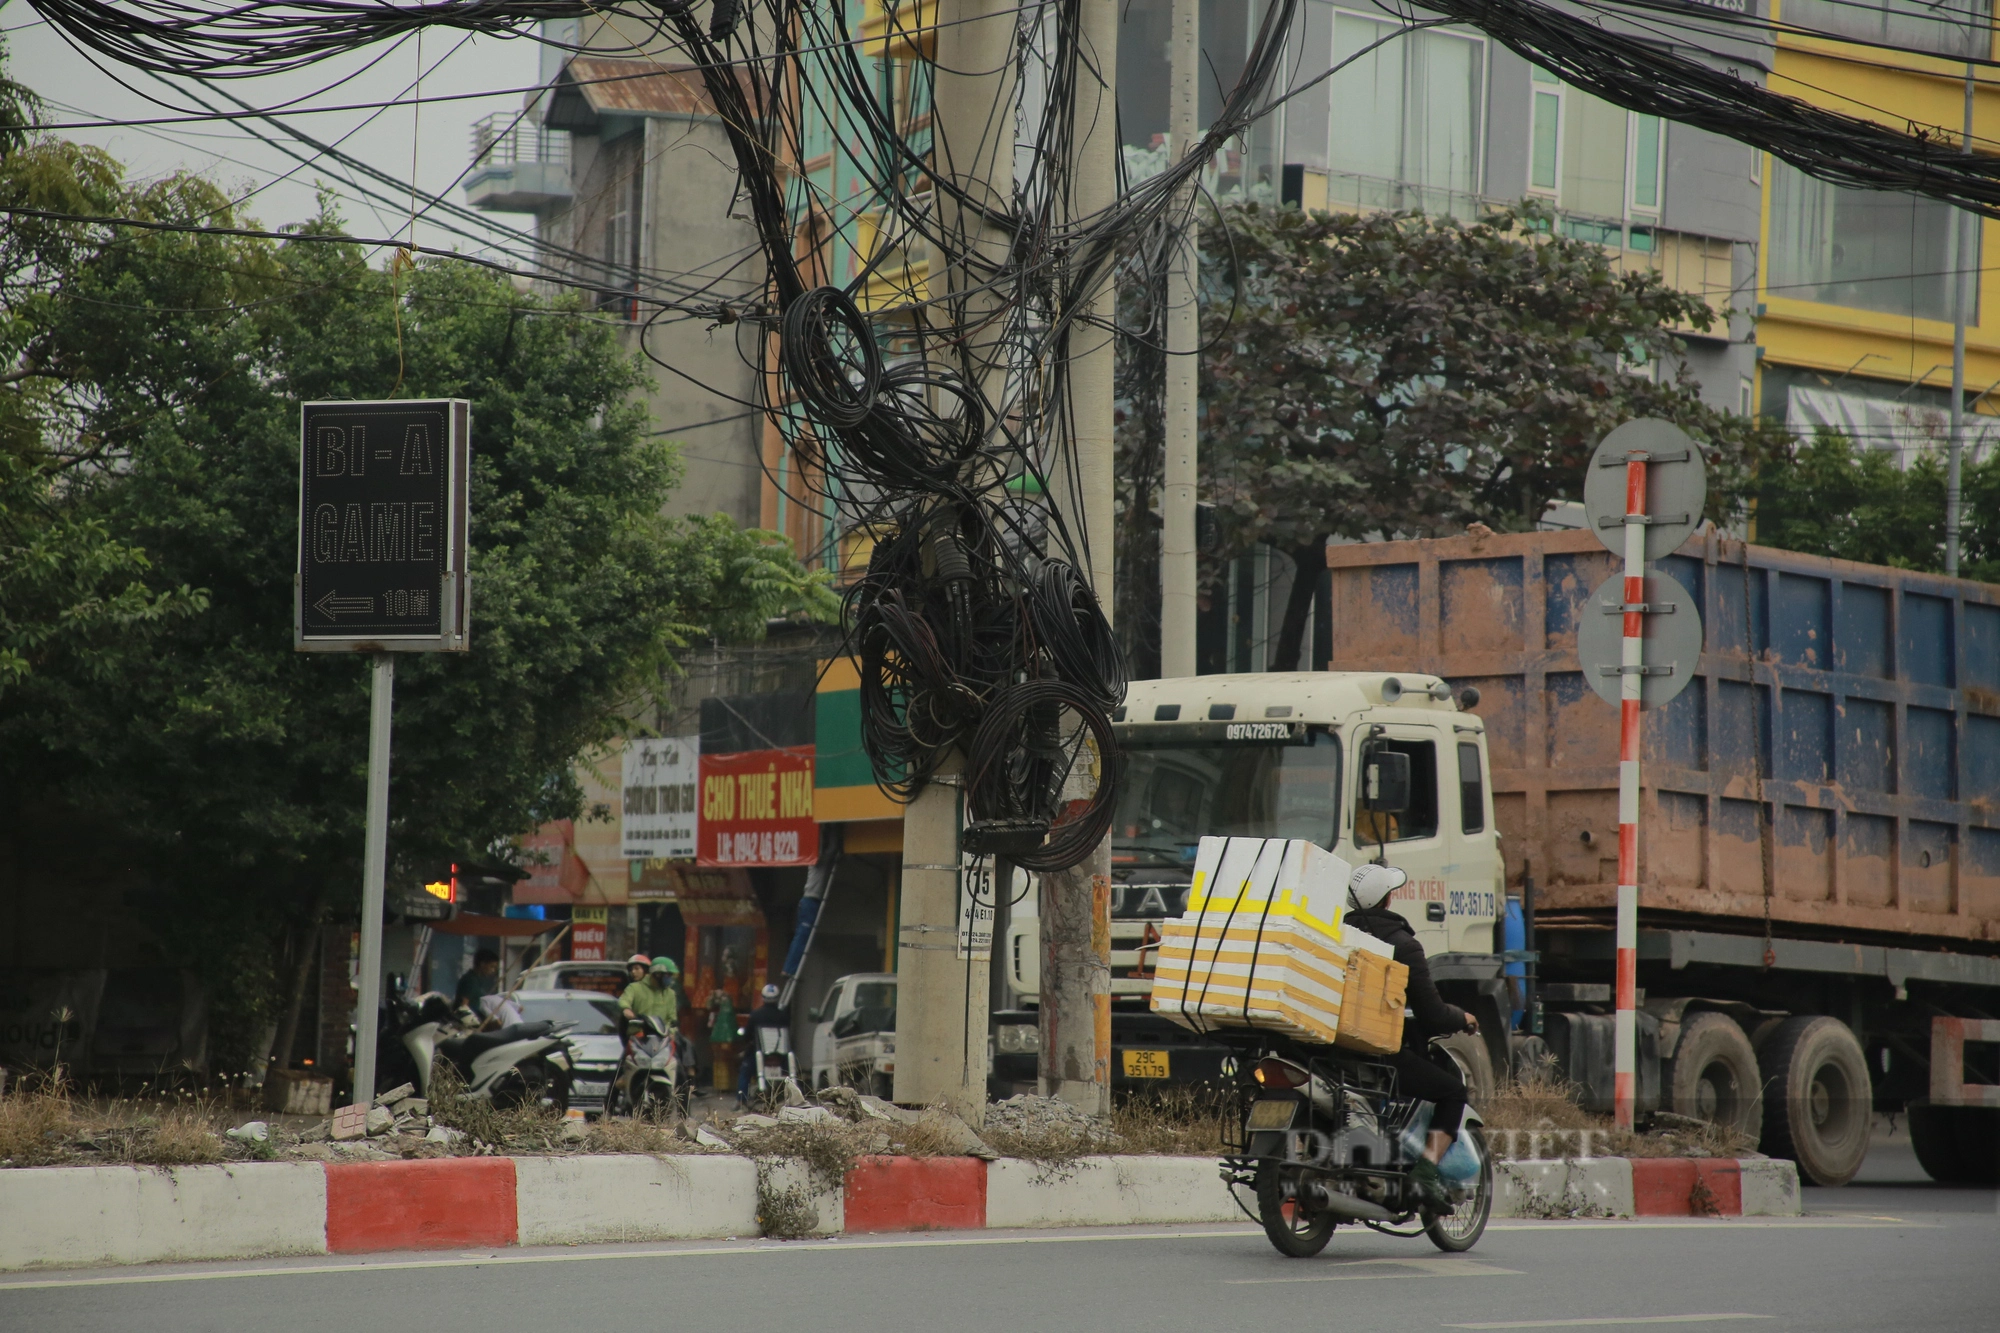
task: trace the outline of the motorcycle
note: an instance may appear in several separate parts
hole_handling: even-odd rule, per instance
[[[1468,1106],[1458,1142],[1477,1164],[1465,1180],[1444,1177],[1452,1208],[1438,1211],[1424,1202],[1409,1174],[1423,1150],[1433,1104],[1398,1094],[1394,1068],[1329,1047],[1274,1043],[1267,1038],[1239,1041],[1237,1136],[1221,1165],[1224,1181],[1253,1191],[1258,1220],[1275,1248],[1287,1257],[1308,1258],[1323,1250],[1337,1225],[1358,1223],[1382,1234],[1403,1237],[1427,1236],[1440,1250],[1457,1253],[1471,1249],[1485,1229],[1493,1202],[1493,1167],[1479,1115]],[[1433,1046],[1432,1060],[1450,1059]]]
[[[420,1095],[428,1099],[434,1062],[441,1058],[452,1067],[462,1084],[460,1097],[490,1101],[498,1110],[539,1103],[561,1112],[567,1109],[572,1068],[565,1040],[569,1027],[544,1020],[511,1024],[490,1032],[461,1032],[449,1000],[435,992],[414,998],[397,992],[383,1007],[378,1032],[378,1085],[412,1082]]]
[[[686,1114],[689,1093],[683,1084],[678,1034],[659,1017],[647,1016],[628,1021],[630,1040],[606,1098],[606,1114],[627,1114],[644,1118],[656,1118],[665,1110]]]
[[[754,1040],[751,1091],[754,1102],[761,1106],[796,1103],[805,1100],[796,1083],[796,1067],[789,1028],[780,1027],[754,1027],[746,1031]]]

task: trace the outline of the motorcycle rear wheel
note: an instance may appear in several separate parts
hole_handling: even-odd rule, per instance
[[[568,1077],[545,1060],[538,1057],[526,1061],[503,1074],[494,1084],[491,1099],[496,1109],[509,1110],[525,1105],[539,1105],[551,1107],[559,1116],[567,1111],[569,1096]]]
[[[1325,1248],[1337,1224],[1331,1213],[1306,1213],[1300,1208],[1296,1198],[1299,1173],[1297,1168],[1288,1168],[1278,1163],[1267,1162],[1259,1165],[1255,1185],[1259,1215],[1269,1240],[1280,1253],[1290,1258],[1311,1258]],[[1292,1186],[1291,1197],[1287,1196],[1287,1183]]]
[[[1460,1253],[1470,1250],[1481,1237],[1489,1219],[1493,1200],[1493,1167],[1482,1127],[1471,1125],[1468,1134],[1479,1156],[1479,1173],[1469,1184],[1465,1198],[1459,1201],[1450,1216],[1425,1213],[1425,1233],[1441,1251]]]

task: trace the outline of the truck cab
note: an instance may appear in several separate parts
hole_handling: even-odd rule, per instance
[[[1353,863],[1381,859],[1410,875],[1389,904],[1411,923],[1448,995],[1480,1016],[1495,1049],[1471,1037],[1454,1053],[1475,1085],[1507,1067],[1504,983],[1494,924],[1505,907],[1504,871],[1495,824],[1485,727],[1437,677],[1411,673],[1318,672],[1223,675],[1133,682],[1113,719],[1125,762],[1112,834],[1113,1087],[1216,1079],[1227,1052],[1146,1011],[1158,923],[1184,911],[1198,843],[1203,835],[1305,838]],[[996,1018],[994,1061],[996,1084],[1033,1077],[1033,1002],[1039,988],[1036,904],[1031,894],[1012,910],[1001,960],[1014,1003]],[[1406,809],[1393,817],[1365,810],[1359,799],[1363,759],[1377,747],[1409,758],[1411,793]]]

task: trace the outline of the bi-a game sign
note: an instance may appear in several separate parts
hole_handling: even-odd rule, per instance
[[[467,648],[466,547],[469,404],[461,399],[307,403],[302,408],[300,535],[294,642],[301,651],[458,651]]]

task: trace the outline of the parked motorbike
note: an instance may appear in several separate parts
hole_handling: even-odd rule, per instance
[[[761,1106],[802,1101],[804,1095],[797,1089],[795,1057],[792,1048],[791,1034],[788,1028],[763,1026],[746,1029],[754,1043],[751,1092],[755,1103]]]
[[[677,1032],[658,1017],[646,1016],[627,1022],[630,1040],[606,1098],[606,1113],[656,1118],[665,1111],[685,1115],[689,1091],[684,1084]]]
[[[570,1026],[543,1021],[514,1023],[490,1032],[461,1032],[449,1001],[436,992],[417,997],[394,993],[382,1009],[378,1034],[378,1086],[414,1083],[422,1096],[428,1098],[434,1061],[440,1057],[454,1069],[462,1083],[461,1097],[491,1101],[499,1110],[537,1103],[561,1111],[567,1110],[572,1069],[565,1041]]]
[[[1492,1207],[1493,1169],[1479,1116],[1468,1107],[1458,1143],[1477,1165],[1463,1181],[1445,1177],[1453,1207],[1447,1212],[1425,1205],[1409,1173],[1423,1151],[1433,1104],[1398,1095],[1394,1068],[1328,1047],[1273,1043],[1267,1040],[1240,1042],[1238,1136],[1222,1165],[1224,1180],[1254,1192],[1257,1219],[1278,1252],[1304,1259],[1322,1251],[1337,1225],[1358,1223],[1383,1234],[1406,1237],[1425,1235],[1439,1248],[1452,1253],[1470,1250],[1484,1231]],[[1450,1059],[1433,1046],[1433,1060]]]

